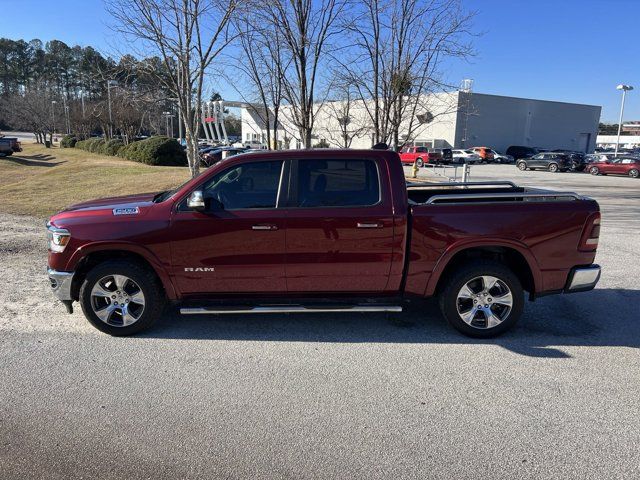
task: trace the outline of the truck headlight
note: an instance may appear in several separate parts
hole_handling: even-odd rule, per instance
[[[64,251],[70,239],[70,234],[68,230],[48,225],[47,235],[48,239],[48,246],[49,250],[56,253],[60,253]]]

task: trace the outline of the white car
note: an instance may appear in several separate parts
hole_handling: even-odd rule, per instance
[[[493,152],[494,156],[494,162],[499,163],[512,163],[514,162],[514,158],[510,155],[502,154],[494,150],[490,151]]]
[[[457,149],[452,150],[453,163],[462,163],[473,164],[481,162],[481,157],[476,153],[472,150],[468,149],[467,150]]]

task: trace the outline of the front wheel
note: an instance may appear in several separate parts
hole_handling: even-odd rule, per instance
[[[599,168],[594,166],[589,169],[590,174],[594,175],[598,175],[599,173]]]
[[[132,335],[150,327],[161,315],[165,300],[161,287],[154,274],[144,267],[124,261],[114,261],[100,264],[89,272],[81,286],[79,300],[84,314],[91,324],[99,330],[114,336]]]
[[[444,316],[451,325],[463,334],[478,338],[488,338],[501,334],[515,325],[522,313],[524,302],[524,292],[520,282],[516,275],[502,263],[488,260],[473,262],[455,272],[447,281],[440,295],[440,307]]]
[[[639,178],[640,174],[639,170],[637,169],[631,169],[630,171],[629,169],[628,175],[633,178]]]
[[[517,165],[518,169],[522,171],[526,171],[527,170],[527,166],[526,162],[519,162]]]
[[[422,158],[418,158],[416,161],[416,165],[420,168],[422,168],[424,166],[424,162]]]

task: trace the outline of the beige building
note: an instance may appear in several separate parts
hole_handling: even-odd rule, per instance
[[[595,146],[601,107],[589,105],[501,96],[460,91],[422,97],[412,125],[407,117],[401,129],[401,141],[414,144],[435,147],[465,148],[475,146],[488,146],[503,152],[511,145],[518,145],[545,148],[561,148],[587,152],[592,152]],[[372,123],[365,104],[361,101],[345,102],[334,101],[317,106],[316,122],[313,134],[313,144],[327,144],[331,147],[344,147],[346,130],[347,144],[352,148],[370,148],[372,144]],[[266,144],[266,128],[261,116],[250,106],[241,110],[242,126],[242,142]],[[281,111],[281,119],[278,134],[280,148],[302,148],[298,133],[292,123],[288,107],[284,106]]]

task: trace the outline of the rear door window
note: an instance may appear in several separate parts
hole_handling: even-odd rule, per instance
[[[295,206],[304,208],[325,207],[346,207],[369,206],[377,204],[380,200],[380,184],[378,170],[375,162],[371,160],[299,160],[298,165],[297,185]]]

